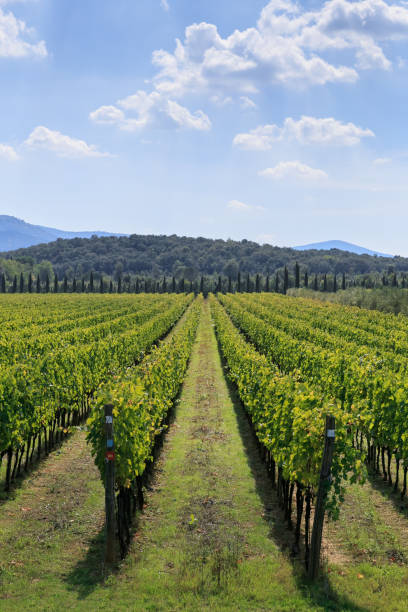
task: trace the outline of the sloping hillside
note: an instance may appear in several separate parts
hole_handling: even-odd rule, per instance
[[[161,276],[182,274],[187,280],[198,275],[226,274],[235,277],[238,271],[253,274],[271,274],[287,265],[292,267],[297,260],[302,269],[306,269],[312,273],[331,273],[364,274],[388,271],[408,271],[408,259],[399,257],[391,258],[373,257],[368,255],[359,255],[335,249],[328,251],[317,250],[297,251],[293,249],[262,245],[245,240],[239,241],[171,236],[133,235],[127,237],[107,237],[86,239],[78,238],[67,240],[60,239],[54,242],[9,252],[5,256],[35,263],[47,260],[51,262],[55,270],[60,276],[70,271],[79,277],[92,271],[110,275],[128,274]]]

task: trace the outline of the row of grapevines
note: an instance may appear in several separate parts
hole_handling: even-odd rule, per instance
[[[58,436],[61,429],[85,416],[88,410],[88,400],[97,387],[111,375],[140,360],[153,343],[163,336],[179,318],[194,296],[177,295],[173,296],[162,296],[160,313],[155,304],[143,309],[141,301],[139,323],[134,328],[132,320],[121,333],[96,335],[89,344],[82,344],[82,329],[77,330],[77,343],[57,347],[50,350],[51,341],[45,335],[43,348],[34,356],[22,357],[18,362],[4,367],[0,370],[0,455],[8,454],[8,477],[13,452],[16,456],[12,477],[16,468],[20,469],[23,453],[26,453],[25,464],[32,459],[35,442],[41,448],[41,437],[44,441],[45,451],[54,441],[54,435]],[[73,307],[77,298],[71,296]]]
[[[370,341],[370,345],[364,344],[364,336],[358,342],[358,331],[354,338],[350,339],[350,326],[345,322],[341,325],[331,324],[327,317],[324,325],[319,325],[319,319],[311,314],[307,317],[298,312],[298,308],[294,308],[292,313],[291,307],[295,298],[280,301],[281,295],[276,301],[272,301],[266,306],[249,298],[237,296],[233,300],[245,309],[270,324],[276,329],[288,334],[299,341],[319,346],[325,349],[343,352],[375,365],[376,369],[385,367],[394,371],[406,370],[408,363],[407,357],[399,354],[384,346],[379,337],[376,345],[374,336]]]
[[[331,334],[361,346],[366,345],[369,351],[373,350],[379,354],[393,355],[397,353],[408,357],[408,341],[406,337],[406,324],[402,328],[403,322],[392,314],[393,319],[389,320],[389,316],[382,313],[375,313],[371,318],[371,311],[367,311],[354,307],[330,304],[330,308],[322,308],[318,301],[305,299],[295,300],[291,299],[285,300],[284,296],[273,294],[262,294],[259,300],[258,304],[272,308],[288,318],[306,322],[312,325],[314,329],[323,330]],[[316,307],[312,309],[310,302],[315,303]],[[382,318],[377,316],[379,314],[384,316]]]
[[[221,350],[227,364],[229,378],[236,384],[240,398],[250,416],[260,442],[270,452],[278,466],[284,479],[315,491],[318,482],[324,445],[324,432],[325,416],[330,414],[336,418],[336,451],[334,455],[332,473],[333,478],[328,509],[336,516],[342,498],[344,482],[350,478],[354,481],[361,472],[360,454],[353,446],[350,434],[355,426],[353,416],[334,401],[330,402],[322,393],[299,381],[293,376],[283,374],[268,359],[249,344],[236,328],[221,305],[215,298],[211,297],[211,307],[217,335]]]
[[[144,322],[147,312],[151,317],[154,313],[158,313],[162,310],[163,297],[155,295],[153,300],[147,295],[145,299],[139,300],[135,299],[133,304],[124,305],[118,310],[117,305],[108,298],[108,305],[105,298],[104,302],[99,302],[102,312],[98,309],[93,313],[76,317],[76,303],[72,302],[72,309],[71,318],[67,318],[63,323],[59,322],[55,325],[42,326],[39,330],[35,325],[27,325],[24,329],[24,318],[21,319],[20,331],[13,334],[13,342],[10,342],[10,333],[0,339],[0,363],[20,362],[21,358],[28,359],[45,352],[69,345],[87,344],[97,338],[101,338],[110,334],[116,334],[130,327]]]
[[[389,367],[385,360],[369,354],[362,356],[352,345],[348,351],[344,342],[338,342],[338,349],[335,341],[331,348],[324,347],[312,341],[315,336],[312,321],[303,324],[308,336],[302,339],[291,333],[291,324],[295,328],[300,328],[296,318],[292,318],[287,330],[278,329],[273,325],[274,314],[269,318],[259,318],[254,301],[247,304],[247,309],[240,305],[236,297],[230,296],[219,296],[234,322],[265,355],[287,373],[296,373],[301,378],[330,397],[336,398],[344,409],[352,413],[359,430],[366,438],[369,457],[379,469],[379,458],[381,450],[384,475],[391,481],[389,465],[391,455],[395,455],[397,466],[402,459],[405,472],[408,467],[408,437],[406,427],[408,416],[408,382],[405,366],[400,369]],[[297,307],[296,298],[286,298],[285,307],[292,304]],[[386,470],[384,459],[385,451],[388,455],[388,469]]]
[[[113,405],[115,449],[115,475],[117,488],[123,487],[129,488],[132,482],[144,472],[147,463],[150,459],[155,437],[163,430],[163,422],[178,392],[184,378],[196,332],[202,306],[202,297],[198,297],[187,312],[184,319],[180,322],[170,338],[166,339],[147,356],[140,365],[131,368],[122,376],[117,377],[100,387],[94,399],[92,412],[88,422],[89,432],[87,438],[92,447],[92,451],[103,480],[105,476],[105,457],[106,443],[104,407],[108,403]]]

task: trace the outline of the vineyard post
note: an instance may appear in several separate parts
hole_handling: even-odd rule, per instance
[[[311,541],[310,558],[308,566],[309,579],[315,580],[318,574],[320,563],[320,554],[325,513],[326,501],[331,479],[331,468],[335,438],[335,418],[332,416],[326,416],[325,439],[325,444],[316,503]]]
[[[105,563],[113,563],[115,560],[115,554],[116,546],[115,542],[116,534],[115,495],[115,456],[113,430],[113,404],[108,404],[104,406],[105,422],[106,441],[105,464],[105,503],[106,525],[106,542]]]

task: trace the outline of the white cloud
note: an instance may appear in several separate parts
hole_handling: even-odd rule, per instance
[[[153,105],[150,110],[138,111],[135,120],[127,116],[113,123],[124,129],[138,129],[143,125],[154,124],[153,115],[172,117],[168,102],[181,102],[184,97],[197,95],[222,101],[232,99],[249,108],[254,95],[269,86],[278,84],[297,89],[334,83],[353,83],[359,78],[360,72],[368,69],[389,70],[392,62],[385,55],[393,41],[408,39],[408,8],[399,4],[389,4],[384,0],[328,0],[315,10],[309,11],[289,0],[273,0],[264,7],[257,23],[247,29],[234,31],[223,37],[214,24],[204,22],[191,24],[185,30],[183,40],[177,40],[173,51],[159,49],[153,52],[152,61],[157,73],[151,79],[152,91],[136,92],[139,97],[143,94]],[[193,120],[187,119],[187,126],[196,129],[207,129],[209,119],[205,120],[203,111]],[[90,117],[104,117],[104,111],[97,109]],[[114,108],[124,109],[118,102]],[[155,94],[161,97],[154,100]]]
[[[254,92],[268,84],[278,82],[297,86],[333,82],[354,82],[358,77],[358,71],[372,68],[389,69],[392,63],[385,57],[382,43],[408,38],[408,8],[395,4],[388,5],[384,0],[329,0],[317,11],[307,11],[291,2],[272,0],[263,10],[256,26],[243,30],[237,30],[225,38],[220,35],[215,25],[204,22],[186,27],[184,42],[178,40],[173,54],[160,49],[153,54],[153,63],[160,69],[155,79],[156,89],[178,96],[207,89],[239,92],[243,95]],[[327,51],[336,51],[336,58],[343,58],[343,64],[333,64],[326,58]]]
[[[37,57],[42,58],[47,56],[47,51],[45,41],[34,42],[34,30],[28,27],[24,21],[17,19],[12,12],[5,12],[0,7],[0,58],[14,58]],[[6,4],[3,0],[2,5]]]
[[[275,167],[269,168],[259,172],[260,176],[277,180],[288,179],[286,178],[297,179],[316,181],[329,178],[324,170],[313,168],[298,161],[288,161],[286,162],[279,162]]]
[[[392,159],[391,158],[387,158],[383,157],[385,158],[378,158],[373,161],[373,164],[376,165],[385,165],[389,163],[391,163]]]
[[[13,147],[4,144],[0,144],[0,158],[6,159],[8,161],[16,161],[20,159],[20,157]]]
[[[174,100],[169,99],[164,95],[156,91],[149,93],[141,89],[137,93],[117,102],[116,105],[103,106],[90,113],[90,119],[99,124],[114,125],[125,131],[135,131],[140,130],[150,125],[165,127],[176,127],[204,131],[211,129],[211,122],[207,115],[200,110],[192,113],[186,108]]]
[[[232,200],[227,203],[227,208],[232,209],[238,211],[248,212],[259,211],[264,211],[265,209],[264,207],[260,206],[256,206],[247,204],[238,200]]]
[[[37,126],[32,132],[24,144],[32,148],[42,148],[54,152],[60,157],[75,158],[98,157],[109,157],[109,154],[101,152],[93,145],[88,145],[85,141],[72,138],[57,131],[53,131],[43,126]]]
[[[333,118],[317,118],[302,115],[301,119],[286,118],[282,127],[272,124],[258,127],[248,133],[238,134],[233,141],[234,145],[243,149],[252,150],[271,150],[274,143],[282,141],[295,141],[301,144],[313,144],[324,145],[329,144],[350,146],[358,144],[363,137],[373,137],[374,133],[370,130],[361,128],[352,123],[343,123]]]
[[[256,109],[257,107],[256,103],[249,97],[247,96],[241,96],[240,98],[241,108],[245,109],[243,110],[252,109]]]
[[[167,12],[170,10],[170,6],[169,5],[168,0],[160,0],[161,7]]]

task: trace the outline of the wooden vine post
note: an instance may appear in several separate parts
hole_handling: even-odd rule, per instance
[[[106,526],[106,540],[105,563],[114,563],[116,559],[116,523],[115,500],[115,456],[113,426],[113,404],[108,404],[104,406],[105,422],[106,440],[105,463],[105,504]]]
[[[320,557],[323,529],[327,497],[331,479],[331,468],[335,439],[335,418],[332,416],[326,416],[325,439],[325,444],[315,509],[311,542],[310,557],[308,567],[308,575],[311,580],[315,580],[318,574],[320,566]]]

